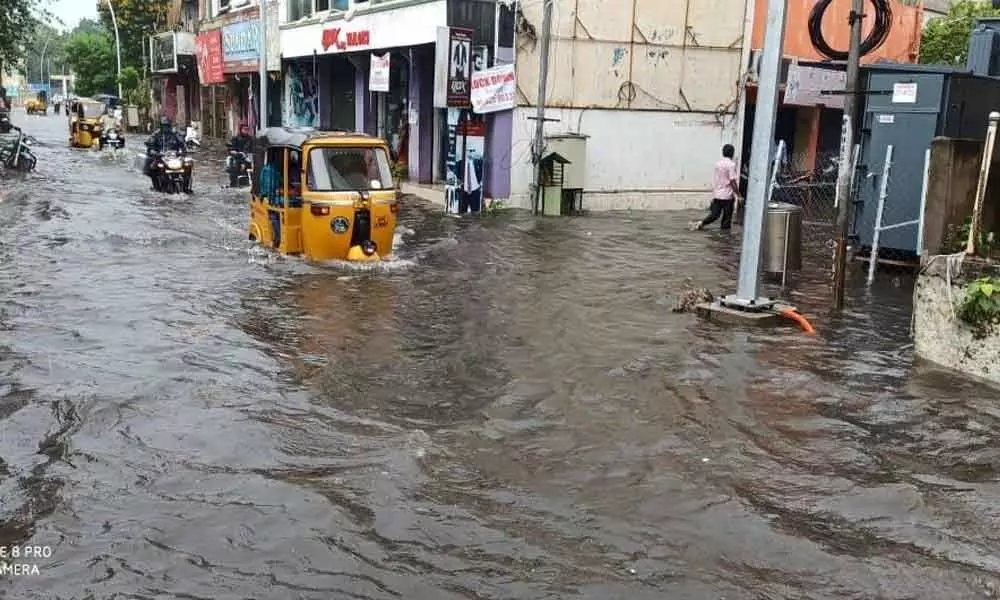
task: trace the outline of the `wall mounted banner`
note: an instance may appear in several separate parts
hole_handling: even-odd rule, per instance
[[[196,37],[196,51],[199,80],[203,84],[215,84],[224,82],[222,39],[222,30],[215,30],[200,34]]]
[[[472,58],[472,44],[473,30],[457,28],[449,28],[448,59],[446,102],[448,107],[463,108],[470,107],[470,82]]]
[[[373,92],[389,92],[390,68],[390,53],[388,52],[381,56],[371,53],[370,66],[369,89]]]
[[[502,65],[473,73],[471,80],[471,103],[475,113],[482,114],[514,109],[516,104],[516,79],[514,65]]]

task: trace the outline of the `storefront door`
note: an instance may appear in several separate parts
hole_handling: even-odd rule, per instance
[[[355,69],[347,60],[337,59],[332,62],[331,69],[330,127],[335,130],[354,131],[356,127],[355,86]]]

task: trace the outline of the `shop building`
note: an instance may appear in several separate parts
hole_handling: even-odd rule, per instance
[[[148,51],[153,113],[167,116],[176,123],[183,124],[200,119],[199,79],[195,56],[196,52],[195,32],[198,25],[198,0],[173,0],[167,15],[166,31],[150,36]]]
[[[200,101],[202,109],[202,134],[208,137],[225,138],[238,131],[240,123],[246,123],[254,129],[261,123],[259,67],[260,53],[260,0],[201,0],[202,17],[197,42],[202,83]],[[271,125],[280,122],[281,91],[278,28],[278,2],[266,2],[269,11],[267,60],[269,69],[266,124]]]
[[[507,10],[508,43],[497,53],[497,24],[502,2],[475,0],[281,0],[281,53],[283,60],[282,123],[286,125],[361,131],[386,138],[398,163],[404,164],[411,183],[441,182],[445,179],[448,142],[447,107],[437,101],[447,85],[448,28],[461,28],[469,31],[476,68],[492,67],[500,54],[513,63],[513,11]],[[494,155],[497,165],[509,165],[511,112],[474,117],[470,109],[467,116],[482,122],[487,129],[490,149],[499,144],[500,149]],[[486,167],[486,187],[504,192],[509,186],[509,169]]]
[[[383,136],[390,144],[394,156],[406,162],[411,179],[429,183],[434,177],[434,122],[433,95],[435,46],[438,28],[447,25],[447,0],[416,1],[404,0],[357,3],[353,8],[344,3],[321,0],[282,0],[281,48],[284,85],[282,123],[286,125],[357,131]],[[372,63],[378,70],[375,79],[381,84],[388,75],[387,91],[372,91]]]

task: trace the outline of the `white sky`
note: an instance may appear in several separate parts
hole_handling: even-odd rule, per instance
[[[53,0],[47,7],[51,12],[62,20],[66,29],[71,29],[83,18],[97,18],[97,4],[96,0]]]

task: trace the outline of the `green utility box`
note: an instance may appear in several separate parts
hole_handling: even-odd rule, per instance
[[[543,157],[540,162],[540,183],[542,195],[542,213],[547,216],[561,216],[563,211],[564,166],[571,162],[557,152],[552,152]]]

